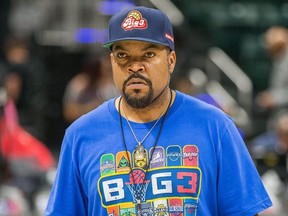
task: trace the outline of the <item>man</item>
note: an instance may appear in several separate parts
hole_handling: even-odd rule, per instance
[[[231,119],[218,109],[196,99],[169,88],[170,76],[174,69],[176,61],[172,27],[166,15],[157,10],[143,7],[138,7],[118,13],[109,21],[109,41],[103,45],[111,50],[111,58],[114,80],[122,96],[108,101],[93,111],[81,117],[67,129],[62,146],[58,170],[45,215],[95,215],[99,216],[134,215],[188,215],[197,216],[235,215],[248,216],[255,215],[271,206],[271,202],[263,186],[243,141]]]
[[[265,110],[272,111],[271,118],[272,118],[280,111],[288,106],[288,99],[287,95],[288,89],[288,43],[288,31],[285,27],[279,26],[272,26],[265,32],[264,37],[266,48],[273,61],[273,65],[271,73],[271,77],[268,89],[261,92],[256,96],[256,105]]]

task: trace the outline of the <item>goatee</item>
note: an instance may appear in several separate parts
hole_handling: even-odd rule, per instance
[[[144,108],[148,106],[152,103],[153,99],[153,94],[152,83],[150,80],[138,73],[134,73],[136,74],[132,74],[123,84],[122,90],[124,99],[131,107],[139,109]],[[149,88],[148,93],[144,95],[141,95],[141,91],[138,89],[133,90],[133,92],[131,93],[127,93],[126,90],[126,85],[129,81],[130,80],[134,78],[136,78],[144,80],[147,84]]]

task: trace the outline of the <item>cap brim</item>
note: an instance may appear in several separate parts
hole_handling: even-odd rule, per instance
[[[134,41],[138,41],[149,42],[155,44],[157,44],[165,46],[170,47],[170,45],[166,43],[163,43],[158,41],[145,38],[133,37],[126,37],[128,38],[123,38],[115,40],[112,40],[107,42],[101,45],[106,48],[111,49],[111,47],[114,43],[127,40]]]

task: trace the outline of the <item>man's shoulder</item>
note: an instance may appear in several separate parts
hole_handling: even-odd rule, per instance
[[[203,99],[196,96],[188,95],[184,93],[178,92],[177,91],[177,96],[179,96],[180,97],[185,109],[190,108],[192,108],[196,110],[194,111],[209,112],[215,112],[220,114],[221,116],[223,113],[223,111],[219,105],[215,102],[212,103],[210,99],[209,101],[203,100]]]
[[[212,104],[209,102],[204,101],[195,96],[188,95],[180,92],[177,92],[177,96],[181,99],[177,101],[179,102],[180,101],[179,107],[182,118],[183,116],[190,117],[199,121],[212,121],[220,123],[221,122],[225,122],[227,123],[232,121],[231,117],[225,113],[222,109],[214,104]]]

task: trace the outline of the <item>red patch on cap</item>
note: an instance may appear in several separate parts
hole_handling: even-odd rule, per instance
[[[122,23],[122,28],[126,31],[134,29],[146,29],[148,27],[148,23],[146,19],[142,17],[142,15],[139,11],[135,10],[132,10],[127,16]]]
[[[174,42],[174,37],[169,34],[166,33],[165,36],[167,38],[173,42]]]

